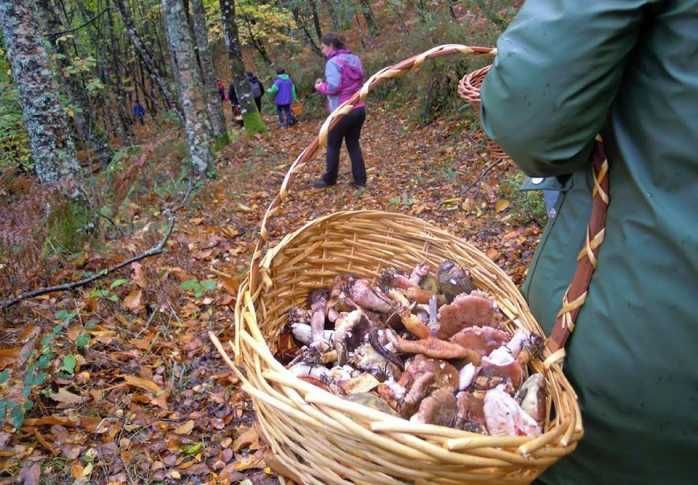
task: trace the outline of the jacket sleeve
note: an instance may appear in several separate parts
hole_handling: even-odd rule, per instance
[[[272,85],[267,91],[267,94],[270,96],[274,96],[278,91],[279,88],[276,82],[276,80]]]
[[[651,0],[595,0],[583,2],[576,0],[527,0],[512,23],[497,41],[498,52],[493,68],[487,76],[482,89],[481,120],[486,133],[504,148],[527,174],[534,176],[548,176],[568,174],[587,165],[595,136],[604,126],[608,112],[619,87],[627,62],[635,45]]]
[[[318,90],[325,95],[334,95],[338,93],[341,87],[341,71],[337,63],[330,60],[326,63],[325,72],[325,80],[320,89]]]

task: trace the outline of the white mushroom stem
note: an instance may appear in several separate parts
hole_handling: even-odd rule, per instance
[[[459,379],[458,390],[461,391],[465,389],[470,386],[475,377],[477,373],[478,369],[474,364],[470,363],[462,367],[459,373]]]
[[[310,324],[300,323],[295,323],[291,325],[292,333],[295,339],[299,342],[306,345],[311,343],[312,339],[312,330]],[[334,331],[330,330],[323,330],[323,339],[329,342],[333,341],[334,337]]]

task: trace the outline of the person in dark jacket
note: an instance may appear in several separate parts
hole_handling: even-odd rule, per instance
[[[262,83],[253,72],[247,72],[246,76],[250,84],[252,95],[254,97],[257,108],[261,114],[262,109],[261,105],[262,99],[264,92],[264,87]]]
[[[325,80],[317,80],[314,87],[320,93],[328,97],[328,110],[331,112],[357,92],[363,84],[364,78],[364,71],[360,58],[345,47],[343,40],[334,33],[326,33],[322,39],[322,50],[327,59],[325,70]],[[328,142],[326,160],[326,170],[322,178],[313,183],[313,187],[322,188],[336,184],[339,166],[339,159],[342,141],[345,141],[350,157],[352,165],[353,185],[358,188],[365,187],[366,183],[366,173],[364,161],[359,141],[362,127],[366,117],[366,112],[363,102],[358,102],[351,112],[339,121],[328,134]]]
[[[657,1],[653,0],[528,0],[497,42],[497,57],[483,84],[481,118],[486,132],[503,147],[527,174],[534,177],[557,177],[563,190],[556,202],[557,215],[547,225],[522,291],[539,323],[550,332],[576,266],[579,253],[585,244],[594,183],[591,174],[590,157],[597,133],[603,137],[608,162],[609,204],[606,224],[592,279],[566,349],[564,369],[580,401],[585,435],[574,452],[547,470],[539,480],[546,485],[687,485],[697,483],[698,427],[698,203],[698,0]]]
[[[233,121],[239,126],[242,127],[244,123],[238,99],[234,85],[232,81],[229,85],[228,94],[228,98],[231,104],[232,116]]]
[[[142,105],[139,100],[136,100],[132,110],[134,117],[142,124],[140,125],[144,125],[144,119],[145,113],[146,115],[145,109]]]
[[[274,97],[274,101],[276,106],[279,119],[279,123],[281,127],[286,128],[295,123],[296,121],[291,111],[291,105],[296,98],[296,90],[293,82],[284,69],[280,68],[277,71],[277,75],[271,87],[267,90],[267,94]]]

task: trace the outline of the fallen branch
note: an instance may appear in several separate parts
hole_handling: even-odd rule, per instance
[[[460,192],[460,195],[463,196],[470,190],[474,187],[479,184],[482,179],[490,172],[500,164],[506,160],[506,158],[501,158],[496,160],[484,169],[482,173],[477,177],[477,179]]]
[[[78,281],[39,289],[24,293],[14,298],[0,302],[0,311],[27,299],[57,291],[63,291],[83,286],[103,277],[130,264],[155,255],[161,254],[173,230],[176,220],[174,215],[170,215],[169,226],[166,231],[164,236],[156,246],[141,254],[128,259],[116,265],[98,272],[91,276]]]

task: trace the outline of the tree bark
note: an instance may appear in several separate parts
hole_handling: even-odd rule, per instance
[[[245,129],[250,134],[260,133],[266,131],[266,126],[255,104],[250,83],[245,75],[245,68],[241,51],[237,25],[235,21],[235,7],[234,0],[219,0],[224,30],[225,43],[229,56],[234,87],[240,106]]]
[[[360,0],[362,12],[368,28],[369,34],[374,37],[378,35],[379,31],[371,5],[369,0]]]
[[[73,116],[73,122],[77,136],[76,143],[82,141],[86,147],[91,150],[100,165],[105,166],[111,161],[112,151],[103,135],[98,130],[93,110],[85,89],[85,85],[82,74],[77,78],[68,74],[58,76],[59,83],[63,85],[63,90],[66,95],[77,108]],[[47,32],[52,33],[47,37],[55,52],[60,54],[58,62],[59,67],[64,70],[69,67],[68,53],[64,47],[64,43],[56,41],[59,37],[53,34],[64,28],[63,24],[51,0],[37,0],[37,6],[42,15]]]
[[[114,3],[118,10],[122,18],[128,36],[133,46],[141,59],[153,82],[157,85],[166,104],[168,109],[175,109],[179,115],[183,120],[183,109],[177,105],[173,94],[164,77],[156,65],[150,52],[138,33],[136,29],[128,9],[123,0],[114,0]]]
[[[341,23],[336,9],[335,0],[322,0],[326,8],[331,20],[332,27],[335,32],[341,30]]]
[[[308,0],[311,10],[313,21],[314,28],[319,42],[321,42],[322,36],[322,31],[318,11],[316,0]]]
[[[32,154],[37,175],[42,183],[50,183],[77,178],[80,172],[80,166],[76,158],[74,143],[71,137],[66,115],[57,96],[57,84],[45,49],[41,42],[42,35],[32,9],[32,2],[28,0],[0,0],[0,23],[3,29],[8,58],[11,62],[13,77],[19,89],[24,121],[29,135]]]
[[[297,25],[303,32],[313,52],[322,58],[324,58],[324,55],[318,44],[316,43],[307,27],[298,7],[292,6],[291,11],[293,17]]]
[[[215,71],[209,48],[208,33],[203,2],[202,0],[190,0],[192,25],[197,47],[202,77],[205,86],[209,115],[214,137],[227,145],[227,132],[222,104],[217,88]]]
[[[207,174],[213,167],[214,162],[212,153],[210,120],[208,114],[205,94],[194,48],[194,43],[190,30],[182,0],[161,0],[162,10],[164,14],[171,49],[177,62],[180,98],[184,114],[185,128],[192,166],[197,175]]]

